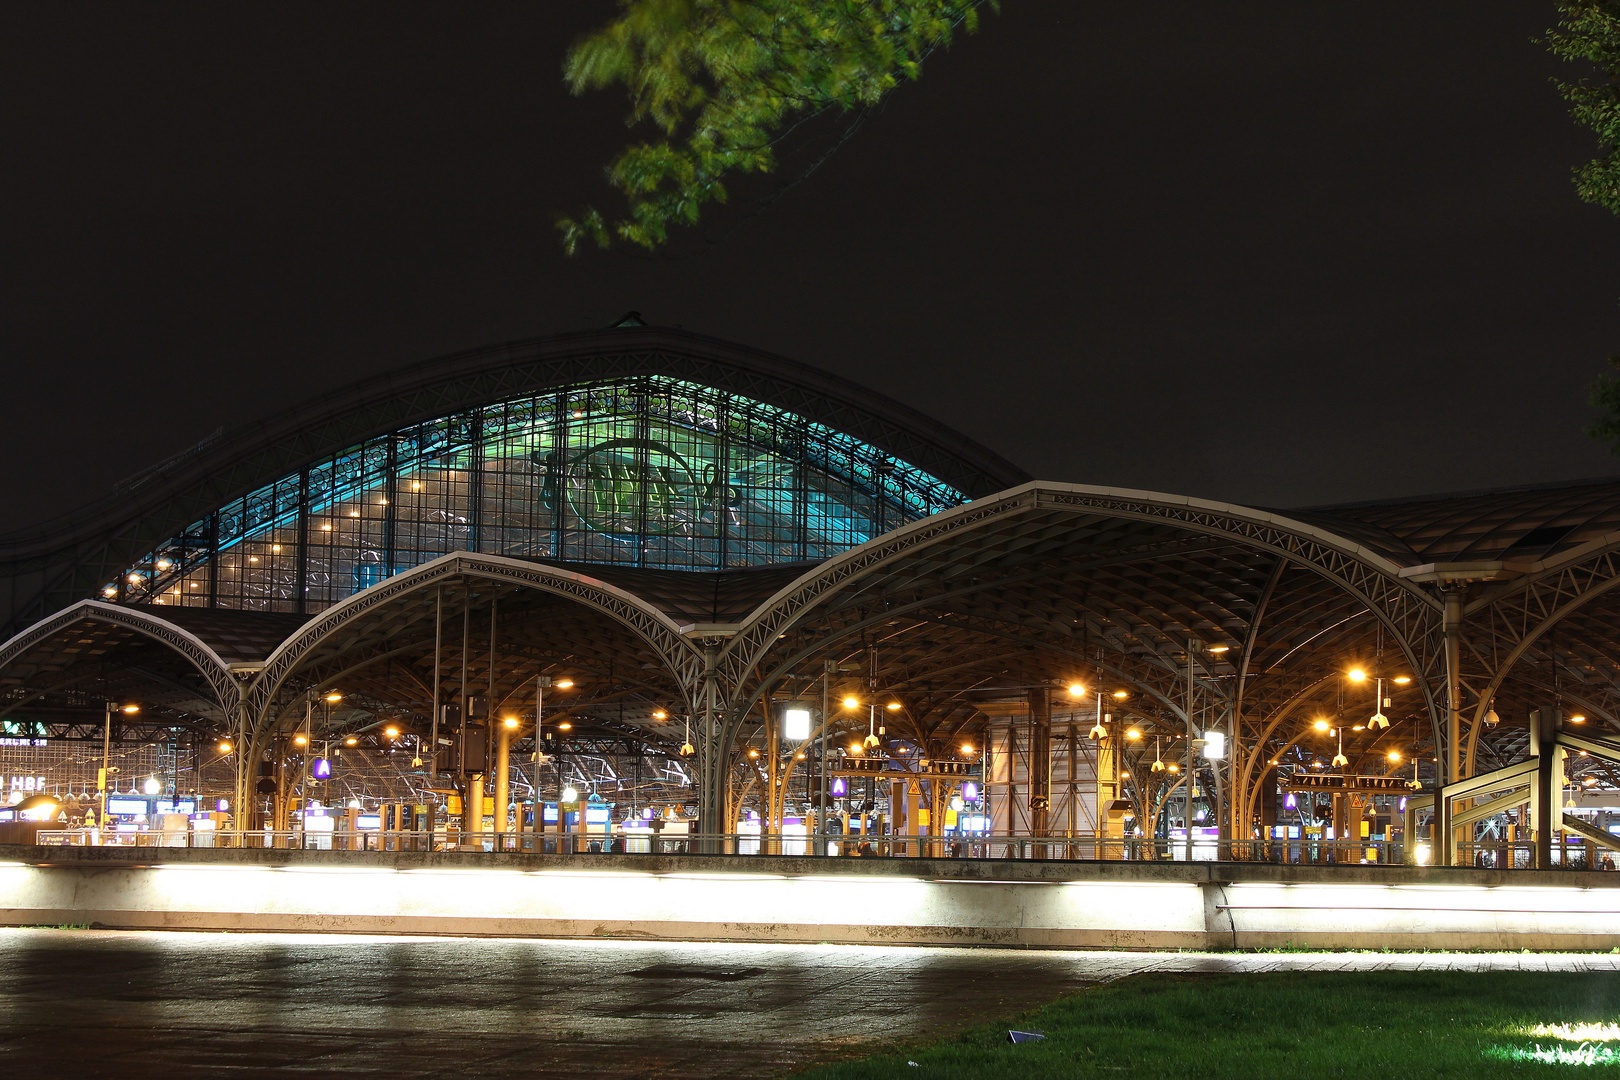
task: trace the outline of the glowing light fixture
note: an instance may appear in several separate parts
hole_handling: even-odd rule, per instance
[[[842,703],[843,707],[847,709],[853,709],[858,707],[859,703],[857,699],[853,697],[846,697]]]
[[[296,735],[293,740],[294,744],[300,746],[304,746],[308,744],[308,737],[301,733]]]
[[[1118,689],[1113,692],[1112,695],[1115,699],[1123,700],[1129,697],[1129,691],[1122,689]]]
[[[1570,723],[1584,723],[1587,718],[1583,715],[1577,714],[1569,717],[1568,719]]]
[[[963,755],[971,756],[975,754],[976,752],[975,748],[970,744],[965,743],[960,746],[960,750]]]
[[[1390,750],[1386,756],[1390,762],[1397,763],[1402,760],[1402,754],[1397,750]]]
[[[577,803],[579,799],[579,795],[577,789],[570,785],[563,788],[560,794],[560,801],[567,804]]]
[[[1080,683],[1071,683],[1066,690],[1071,697],[1079,698],[1084,696],[1086,692],[1086,688]]]
[[[1354,668],[1347,672],[1347,676],[1351,682],[1365,682],[1368,676],[1362,668]]]
[[[345,741],[345,746],[353,747],[358,745],[358,738],[354,736],[350,736]]]
[[[120,711],[128,716],[140,713],[140,708],[139,704],[129,703],[121,706]]]
[[[1203,757],[1214,761],[1224,759],[1226,755],[1226,744],[1224,732],[1206,730],[1204,735]]]
[[[1412,681],[1410,676],[1405,676],[1403,675],[1394,677],[1393,682],[1398,685],[1407,685]]]
[[[1326,732],[1330,730],[1330,723],[1325,719],[1319,718],[1312,723],[1315,730],[1321,732]]]
[[[1133,741],[1140,740],[1143,736],[1141,730],[1135,727],[1130,727],[1126,733],[1126,738]]]
[[[575,685],[573,680],[565,678],[555,681],[553,685],[556,689],[572,689]]]
[[[806,705],[797,703],[789,703],[782,712],[783,725],[782,730],[784,738],[794,741],[804,741],[810,738],[812,716],[810,708]]]
[[[508,715],[503,720],[503,725],[508,729],[516,729],[519,725],[518,719],[514,716]]]
[[[229,754],[232,749],[232,744],[228,741],[221,741],[218,745],[218,749],[221,754]]]
[[[151,796],[157,795],[162,789],[162,783],[154,776],[149,776],[143,785],[143,789],[146,795]]]
[[[667,719],[667,712],[660,709],[652,711],[652,719],[661,721]]]
[[[343,700],[343,695],[339,692],[334,690],[329,692],[324,695],[324,700],[329,703],[336,703]]]
[[[897,711],[902,708],[902,704],[897,701],[891,701],[886,705],[886,709],[890,711]]]
[[[567,731],[571,730],[573,726],[570,722],[565,720],[558,723],[557,727],[559,731]]]
[[[384,731],[385,736],[389,738],[397,738],[401,732],[396,726],[387,726]]]

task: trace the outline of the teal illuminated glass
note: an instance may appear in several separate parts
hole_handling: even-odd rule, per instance
[[[924,471],[853,437],[758,401],[670,378],[638,377],[573,387],[464,411],[410,426],[346,449],[230,502],[151,553],[103,592],[122,601],[315,612],[394,574],[452,551],[467,550],[564,562],[608,563],[661,569],[708,570],[823,560],[891,529],[967,501],[963,493]]]

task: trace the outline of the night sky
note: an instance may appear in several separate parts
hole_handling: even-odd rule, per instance
[[[616,10],[609,1],[101,4],[35,0],[0,7],[0,222],[0,348],[5,376],[3,532],[65,511],[201,438],[391,367],[478,345],[607,324],[624,312],[765,348],[861,381],[954,425],[1042,478],[1153,489],[1276,507],[1547,482],[1620,473],[1620,463],[1585,436],[1585,387],[1620,347],[1620,221],[1575,197],[1569,171],[1594,151],[1549,82],[1564,67],[1534,41],[1555,19],[1551,2],[1316,2],[1013,0],[907,86],[819,172],[742,226],[743,206],[721,210],[668,258],[560,251],[552,221],[589,203],[616,209],[600,169],[627,137],[621,92],[571,98],[559,78],[567,44]]]

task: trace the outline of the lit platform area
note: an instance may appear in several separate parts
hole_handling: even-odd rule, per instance
[[[1150,949],[1264,948],[1289,944],[1322,948],[1605,950],[1620,946],[1620,876],[1573,871],[1507,871],[1433,867],[1296,866],[1231,863],[1142,863],[949,859],[819,859],[785,856],[534,855],[530,854],[9,846],[0,849],[0,925],[84,925],[113,928],[372,933],[661,940]]]

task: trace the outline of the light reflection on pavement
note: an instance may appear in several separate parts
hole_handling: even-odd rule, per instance
[[[772,1077],[850,1049],[930,1037],[996,1014],[1016,1011],[1086,986],[1143,971],[1363,970],[1373,968],[1620,970],[1620,954],[1222,954],[1024,951],[976,949],[99,931],[0,929],[0,957],[8,992],[0,997],[0,1069],[13,1076],[163,1078],[288,1076],[549,1078]]]

